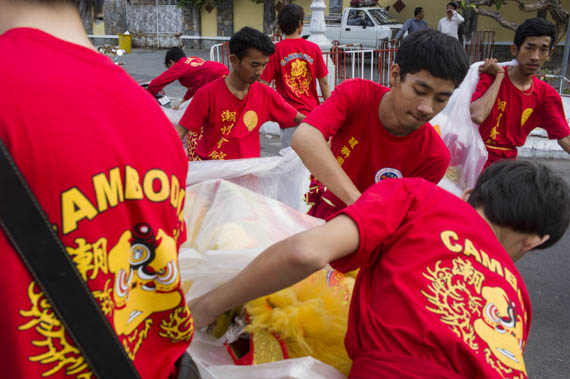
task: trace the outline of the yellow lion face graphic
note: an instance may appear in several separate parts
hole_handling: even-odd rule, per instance
[[[117,244],[109,253],[109,270],[115,274],[113,297],[116,308],[114,314],[114,324],[118,334],[128,335],[144,320],[153,313],[176,308],[182,300],[178,288],[180,278],[177,261],[175,240],[160,229],[156,235],[149,225],[143,223],[135,226],[132,231],[127,231],[123,233]]]
[[[309,94],[310,85],[312,81],[312,76],[310,71],[307,66],[307,62],[300,59],[296,59],[291,62],[291,67],[290,74],[286,74],[286,83],[289,88],[295,95],[299,97],[303,96],[308,96]]]
[[[504,290],[498,287],[484,287],[482,291],[482,295],[486,302],[483,308],[482,317],[474,321],[474,328],[476,332],[489,346],[494,355],[505,365],[520,371],[525,371],[525,367],[522,352],[522,338],[523,334],[521,318],[517,314],[516,305],[509,300]]]

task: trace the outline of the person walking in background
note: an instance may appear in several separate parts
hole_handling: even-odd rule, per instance
[[[229,72],[228,68],[224,64],[213,61],[206,61],[198,57],[187,57],[181,47],[173,47],[167,51],[165,58],[165,63],[167,70],[150,82],[147,89],[154,96],[166,86],[176,80],[179,80],[180,84],[188,89],[183,98],[184,102],[193,97],[197,90],[206,84],[221,77],[225,77]],[[175,105],[174,109],[178,109]]]
[[[229,75],[207,84],[198,91],[189,105],[176,128],[182,139],[187,138],[189,160],[218,160],[260,157],[259,127],[267,121],[273,121],[286,125],[295,125],[305,117],[285,101],[281,95],[271,88],[258,81],[271,56],[274,52],[274,46],[270,38],[258,30],[245,26],[231,37],[229,44],[230,58],[232,69]]]
[[[275,45],[275,52],[271,57],[261,77],[261,81],[269,85],[274,78],[277,91],[284,99],[301,113],[307,115],[320,104],[316,84],[318,80],[322,95],[325,100],[331,95],[327,77],[328,71],[319,46],[302,38],[301,34],[303,29],[304,11],[301,6],[294,4],[288,4],[283,7],[279,13],[278,20],[279,26],[286,38]],[[297,124],[280,124],[281,130],[281,148],[288,147],[293,134],[296,129]]]
[[[414,11],[414,18],[410,18],[405,22],[403,26],[398,32],[392,42],[398,41],[402,37],[406,31],[409,35],[410,34],[416,31],[424,30],[429,28],[428,24],[424,20],[424,11],[422,7],[417,7]]]
[[[460,24],[464,22],[464,18],[457,11],[457,4],[454,2],[449,2],[446,6],[446,16],[440,19],[438,25],[437,30],[458,40],[458,29]]]

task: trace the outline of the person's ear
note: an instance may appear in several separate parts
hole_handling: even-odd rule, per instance
[[[397,86],[400,82],[400,69],[398,64],[394,63],[390,68],[389,79],[390,86],[393,87]]]
[[[510,48],[511,53],[513,57],[516,57],[518,53],[518,47],[514,44],[512,44]]]
[[[545,242],[550,239],[550,235],[539,236],[536,234],[531,234],[522,240],[522,251],[525,253],[541,245]]]
[[[230,54],[229,58],[230,62],[232,65],[233,66],[237,65],[239,62],[239,58],[234,54]]]
[[[461,197],[462,200],[466,202],[467,202],[470,196],[473,191],[473,189],[471,188],[467,188],[469,189],[466,189]]]

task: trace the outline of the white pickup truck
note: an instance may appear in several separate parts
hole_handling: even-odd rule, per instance
[[[352,44],[361,44],[366,48],[379,48],[382,40],[392,40],[403,25],[396,20],[392,19],[388,13],[384,8],[374,7],[364,7],[362,8],[345,8],[341,16],[336,18],[326,17],[326,30],[325,34],[330,41],[339,41],[341,45]],[[305,25],[303,31],[303,35],[310,35],[309,25]]]

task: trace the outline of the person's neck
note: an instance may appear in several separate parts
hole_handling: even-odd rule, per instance
[[[508,227],[500,226],[494,223],[487,218],[482,207],[477,207],[479,208],[475,208],[476,211],[490,227],[497,239],[514,262],[520,259],[524,254],[520,249],[520,237],[509,228]]]
[[[509,78],[513,85],[522,91],[528,90],[532,85],[534,75],[525,73],[521,70],[520,65],[518,65],[509,70],[508,74]]]
[[[249,89],[250,84],[242,81],[235,73],[236,72],[232,70],[228,76],[224,79],[227,87],[232,94],[241,100],[243,100],[247,94]]]
[[[423,18],[417,17],[414,19],[418,22],[420,22],[422,19]]]
[[[378,109],[378,117],[383,126],[387,132],[395,136],[405,136],[410,134],[410,130],[402,126],[399,121],[394,110],[394,100],[393,93],[390,91],[383,96]]]
[[[94,50],[96,49],[91,43],[85,31],[77,8],[72,4],[65,3],[48,5],[31,2],[3,2],[2,10],[0,13],[0,35],[9,29],[18,28],[35,28],[62,40]]]
[[[301,33],[299,29],[296,30],[296,31],[291,34],[285,35],[284,39],[294,39],[301,38]]]

